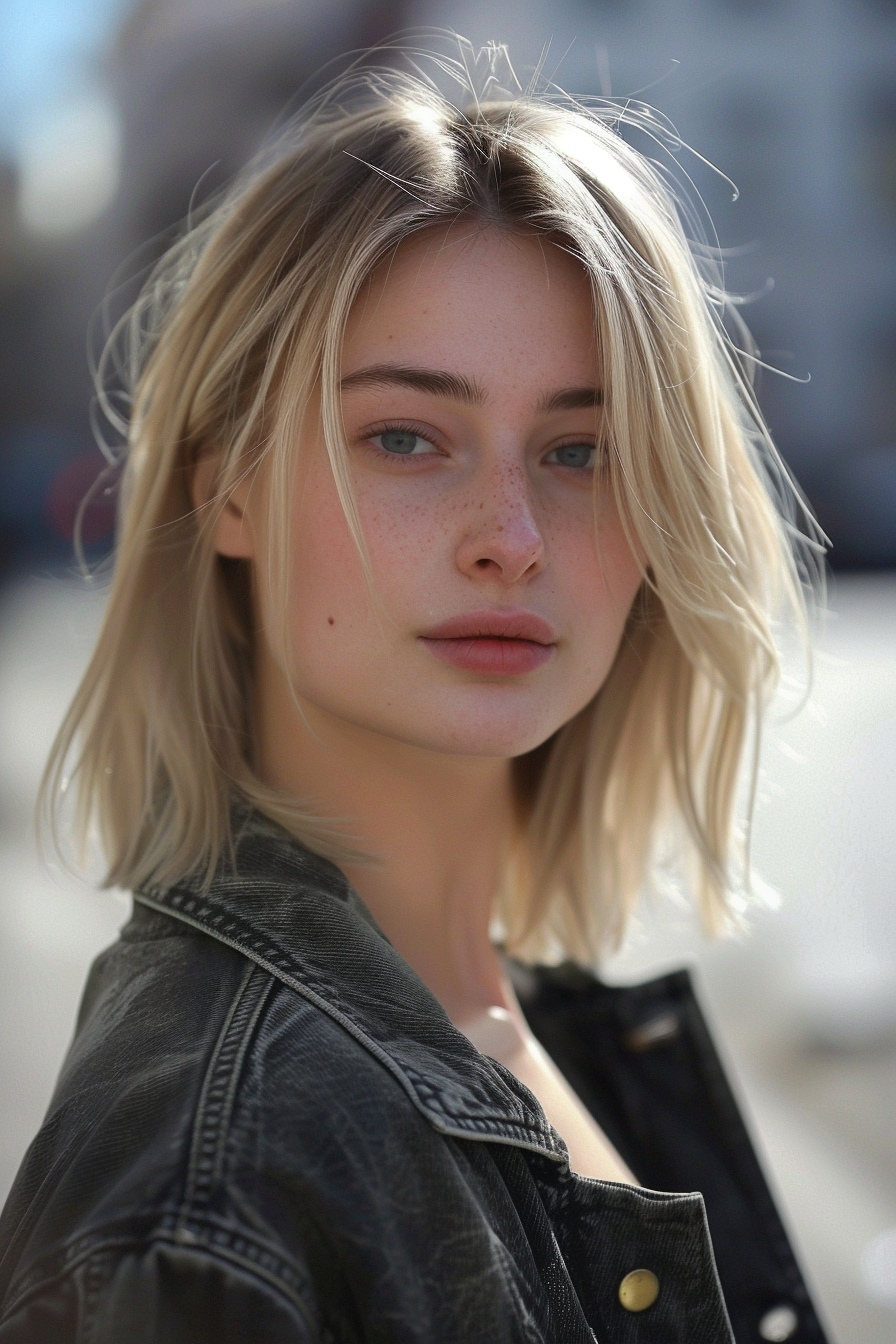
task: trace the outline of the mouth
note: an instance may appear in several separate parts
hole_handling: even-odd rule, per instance
[[[434,656],[463,670],[481,675],[505,677],[522,675],[543,666],[553,655],[557,646],[557,635],[547,621],[531,612],[481,611],[454,617],[424,632],[418,637]]]

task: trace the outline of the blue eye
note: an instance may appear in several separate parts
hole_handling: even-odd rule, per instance
[[[585,444],[569,444],[558,447],[547,454],[545,461],[567,467],[582,469],[594,467],[595,449],[593,445]]]
[[[431,445],[420,435],[409,430],[396,429],[382,432],[372,438],[372,442],[388,453],[395,455],[406,456],[423,453],[431,449]]]

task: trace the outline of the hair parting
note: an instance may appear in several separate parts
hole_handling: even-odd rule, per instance
[[[497,45],[478,53],[457,38],[454,55],[410,53],[417,73],[356,65],[310,102],[220,199],[196,218],[152,272],[135,307],[114,334],[98,372],[100,405],[126,435],[113,582],[97,648],[56,742],[41,793],[45,817],[55,826],[65,777],[76,790],[75,829],[84,838],[98,824],[111,884],[135,888],[201,871],[209,878],[229,845],[234,791],[280,823],[310,848],[338,862],[359,856],[342,824],[266,787],[254,767],[253,656],[257,599],[248,563],[215,555],[215,520],[235,485],[250,475],[268,510],[272,609],[285,612],[289,595],[290,501],[303,424],[319,416],[343,510],[370,575],[346,458],[340,404],[341,351],[347,317],[373,270],[411,235],[463,219],[540,237],[574,255],[590,279],[603,377],[604,467],[629,539],[644,558],[643,581],[610,675],[592,702],[536,751],[514,763],[521,821],[495,911],[508,949],[523,958],[561,954],[588,961],[618,942],[670,827],[678,834],[706,925],[719,930],[730,919],[738,858],[733,838],[742,758],[755,778],[760,718],[778,676],[777,629],[785,617],[805,631],[806,591],[821,579],[822,538],[768,435],[750,381],[755,352],[702,239],[664,172],[631,146],[621,133],[632,127],[668,146],[670,130],[643,106],[571,99],[536,77],[523,89]],[[188,478],[199,456],[215,454],[215,498],[201,510],[192,507]],[[127,387],[128,413],[108,386],[112,374]]]

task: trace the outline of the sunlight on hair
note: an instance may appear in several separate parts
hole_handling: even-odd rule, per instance
[[[628,536],[645,558],[643,584],[610,675],[590,705],[517,765],[520,830],[496,910],[510,951],[531,958],[551,951],[588,961],[616,943],[671,834],[708,930],[721,932],[737,914],[730,893],[748,888],[748,843],[736,843],[737,814],[751,812],[761,714],[776,684],[781,621],[806,633],[805,592],[820,582],[822,538],[768,435],[750,381],[752,352],[703,237],[686,235],[696,217],[671,189],[675,157],[661,171],[619,134],[625,128],[643,129],[659,152],[670,138],[648,107],[602,99],[587,105],[535,80],[521,93],[502,47],[478,52],[457,38],[434,54],[405,52],[416,73],[355,66],[309,104],[158,264],[135,308],[113,337],[100,369],[101,401],[128,433],[114,582],[100,643],[54,749],[42,798],[51,818],[66,769],[76,785],[81,834],[98,818],[112,883],[134,887],[202,870],[208,880],[229,844],[233,793],[251,801],[312,849],[339,862],[355,852],[343,827],[267,787],[254,771],[252,743],[253,597],[248,564],[214,554],[214,509],[193,510],[187,484],[196,455],[215,447],[219,503],[248,469],[261,464],[278,610],[288,609],[291,486],[304,418],[317,403],[339,496],[363,558],[365,550],[342,439],[339,381],[343,333],[353,302],[376,266],[415,233],[466,217],[510,231],[536,233],[573,254],[589,272],[602,370],[608,477]],[[745,752],[748,784],[742,809],[736,800]],[[121,418],[115,380],[130,400],[130,416]]]

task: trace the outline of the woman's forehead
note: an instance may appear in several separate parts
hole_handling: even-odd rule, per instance
[[[371,271],[358,294],[358,304],[367,305],[371,300],[381,301],[384,295],[409,286],[439,286],[447,290],[465,285],[472,276],[480,280],[492,274],[500,275],[501,286],[512,286],[515,278],[523,286],[550,287],[563,275],[568,286],[590,296],[590,283],[585,267],[571,255],[568,248],[559,238],[533,230],[511,229],[496,223],[465,217],[417,231],[396,245]]]
[[[584,267],[554,243],[534,234],[517,234],[472,223],[421,233],[401,244],[373,273],[361,291],[349,317],[343,355],[343,375],[348,377],[373,363],[428,365],[462,375],[477,384],[530,370],[548,383],[588,383],[598,376],[591,287]]]

